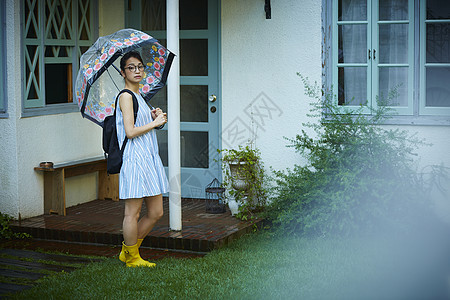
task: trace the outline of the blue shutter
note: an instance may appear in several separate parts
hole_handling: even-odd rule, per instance
[[[51,1],[23,0],[22,4],[23,28],[22,32],[23,42],[23,66],[24,82],[23,91],[25,108],[32,108],[45,107],[45,76],[46,64],[64,64],[68,66],[68,72],[72,71],[72,84],[76,79],[79,57],[94,43],[96,0],[55,0]]]
[[[43,67],[43,56],[41,16],[43,12],[43,1],[33,0],[25,0],[22,2],[23,12],[23,40],[24,60],[23,67],[24,81],[23,91],[25,108],[32,108],[44,106],[43,87],[44,86],[43,81],[44,76]]]

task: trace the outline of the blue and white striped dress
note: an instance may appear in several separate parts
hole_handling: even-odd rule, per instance
[[[123,163],[120,171],[119,182],[119,199],[140,198],[157,195],[168,192],[169,184],[159,154],[156,133],[154,129],[144,134],[128,140],[123,155]],[[145,125],[153,121],[150,108],[140,94],[135,94],[138,100],[139,107],[135,125],[137,127]],[[117,135],[120,148],[126,135],[123,122],[123,116],[118,103],[118,108],[116,111],[116,117]]]

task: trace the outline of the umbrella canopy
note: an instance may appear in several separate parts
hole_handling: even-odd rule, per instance
[[[134,50],[140,53],[145,65],[143,80],[140,83],[140,92],[144,98],[148,101],[165,85],[167,77],[174,55],[160,44],[156,39],[145,33],[134,29],[123,29],[113,34],[99,38],[80,58],[80,68],[75,85],[75,91],[76,97],[82,116],[88,118],[102,127],[104,118],[114,113],[115,99],[118,93],[124,86],[124,80],[120,73],[118,58],[127,52]]]

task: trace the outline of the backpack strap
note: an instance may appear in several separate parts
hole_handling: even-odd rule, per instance
[[[131,90],[127,89],[122,89],[124,90],[120,91],[116,98],[115,103],[114,117],[115,117],[118,104],[118,100],[121,94],[125,92],[131,94],[133,101],[134,122],[134,124],[136,123],[137,115],[139,107],[138,102],[138,101],[135,95]],[[122,156],[125,148],[126,144],[128,140],[126,134],[123,142],[122,147],[120,150],[122,152]]]
[[[133,101],[134,122],[135,124],[137,117],[138,110],[139,108],[138,101],[135,95],[131,90],[127,89],[124,89],[120,91],[116,98],[115,103],[115,108],[114,115],[116,112],[118,100],[121,94],[125,92],[131,94]]]

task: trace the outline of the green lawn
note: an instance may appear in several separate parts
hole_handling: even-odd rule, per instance
[[[158,262],[156,268],[127,268],[117,259],[110,259],[97,263],[93,263],[71,273],[47,277],[32,289],[15,295],[19,299],[229,299],[415,299],[438,299],[445,291],[448,275],[439,268],[447,263],[443,247],[429,247],[430,242],[436,244],[437,239],[432,237],[408,239],[388,238],[331,239],[319,238],[312,239],[302,238],[275,238],[263,232],[244,237],[230,246],[213,252],[202,258],[190,259],[165,259]]]

